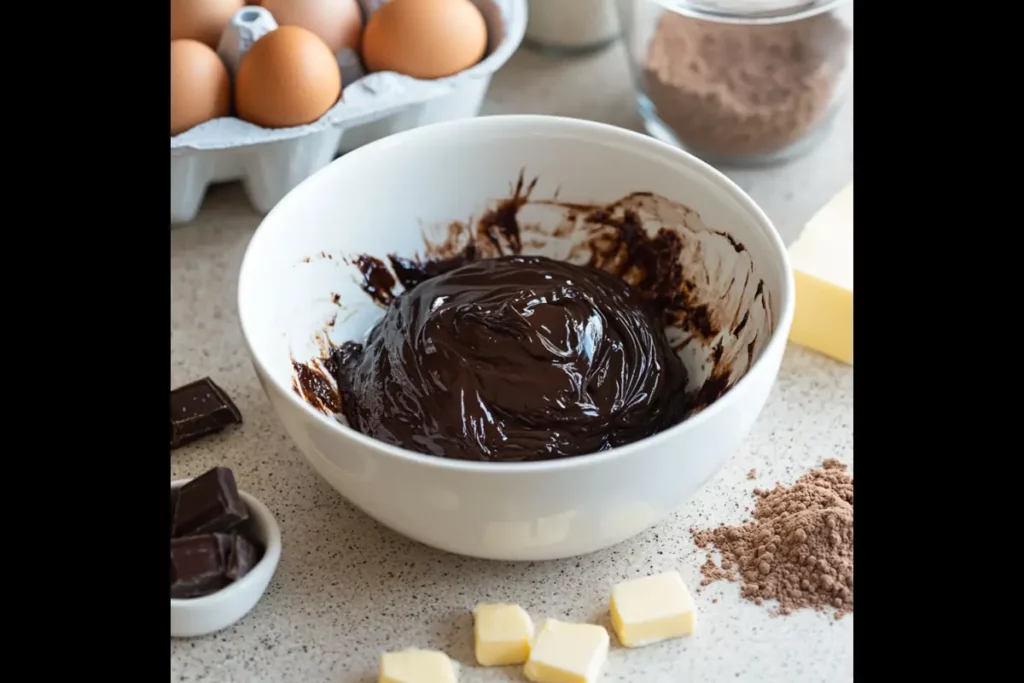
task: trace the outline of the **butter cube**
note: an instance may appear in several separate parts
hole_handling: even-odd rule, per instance
[[[610,605],[611,619],[619,641],[626,647],[639,647],[671,638],[691,635],[695,628],[696,612],[693,600],[680,575],[676,571],[618,583],[613,589]]]
[[[593,683],[597,680],[608,653],[610,639],[604,627],[587,624],[574,624],[548,619],[541,624],[524,668],[525,678],[536,683]]]
[[[849,364],[853,364],[853,249],[854,241],[853,218],[853,187],[852,182],[815,215],[789,250],[796,288],[795,314],[789,336],[791,341]]]
[[[385,653],[381,656],[378,683],[458,683],[452,662],[444,652],[410,649],[402,651]]]
[[[502,666],[525,663],[530,655],[530,647],[534,634],[534,627],[531,619],[521,606],[508,604],[480,604],[473,610],[474,622],[474,638],[476,659],[481,666]]]

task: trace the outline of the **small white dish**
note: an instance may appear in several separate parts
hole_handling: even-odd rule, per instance
[[[240,490],[239,495],[249,511],[249,519],[246,523],[252,534],[265,548],[262,558],[245,576],[213,594],[203,597],[187,599],[171,599],[171,637],[193,637],[207,635],[231,626],[251,611],[261,598],[277,568],[281,552],[281,538],[279,526],[267,507],[251,495]],[[171,482],[171,489],[180,488],[191,479],[183,479]]]

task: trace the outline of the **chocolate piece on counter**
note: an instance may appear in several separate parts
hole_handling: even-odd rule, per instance
[[[179,491],[172,527],[172,537],[215,532],[226,532],[248,518],[248,512],[239,495],[233,474],[229,468],[216,467],[182,486]]]
[[[170,592],[172,598],[194,598],[210,594],[226,586],[229,582],[226,572],[231,537],[226,534],[213,533],[172,539],[170,547]]]
[[[260,559],[262,552],[257,545],[241,534],[236,532],[231,535],[226,562],[225,576],[231,581],[235,581],[246,575]]]
[[[240,411],[223,390],[208,377],[170,391],[170,446],[172,450],[197,440],[202,437],[218,432],[231,425],[243,423]]]

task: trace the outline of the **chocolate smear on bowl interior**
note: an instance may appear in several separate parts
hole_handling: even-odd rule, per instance
[[[740,596],[759,604],[766,600],[776,600],[779,604],[771,610],[773,615],[784,615],[798,609],[833,610],[836,620],[853,611],[853,478],[842,463],[830,458],[822,466],[803,475],[791,486],[778,484],[771,490],[754,489],[757,500],[752,521],[738,526],[726,526],[704,531],[691,531],[697,547],[717,549],[721,554],[721,566],[715,566],[711,552],[702,568],[704,586],[721,579],[742,582]]]
[[[424,233],[425,255],[405,257],[390,253],[385,260],[363,254],[352,259],[360,272],[362,289],[382,307],[397,296],[396,287],[406,290],[472,261],[509,255],[530,254],[524,244],[544,246],[555,240],[576,237],[565,260],[603,270],[623,279],[660,312],[678,350],[695,340],[707,344],[726,331],[735,337],[743,334],[754,306],[759,307],[771,332],[771,302],[762,279],[756,278],[745,246],[728,233],[706,227],[694,209],[650,192],[634,192],[608,204],[531,198],[539,178],[527,182],[521,171],[507,198],[499,200],[476,221],[447,223],[439,241]],[[737,282],[738,271],[722,292],[707,292],[707,281],[712,278],[711,267],[704,262],[707,252],[699,238],[702,232],[726,243],[737,256],[747,256],[742,282]],[[521,211],[528,206],[558,208],[563,215],[553,230],[521,219]],[[718,352],[713,375],[729,378],[739,352],[739,347]],[[767,341],[755,332],[742,348],[749,368],[756,351]]]
[[[384,263],[378,259],[368,255],[359,255],[354,260],[354,264],[358,269],[362,277],[361,288],[380,305],[386,306],[392,302],[395,298],[394,290],[396,283],[395,279]]]
[[[292,377],[292,389],[310,405],[325,413],[332,414],[341,412],[341,401],[338,393],[331,378],[334,371],[334,364],[330,356],[306,363],[300,363],[292,359],[292,365],[295,373]]]
[[[340,390],[344,415],[352,427],[386,442],[444,457],[512,461],[570,457],[630,443],[673,425],[720,397],[751,363],[760,328],[744,330],[747,317],[732,309],[758,307],[770,332],[770,305],[743,246],[729,236],[704,227],[694,210],[651,193],[637,192],[605,205],[531,199],[537,178],[527,183],[521,173],[508,198],[498,201],[475,222],[448,224],[438,242],[424,235],[425,255],[354,256],[363,289],[386,313],[370,333],[366,344],[348,342],[324,355],[334,361],[332,376]],[[746,257],[725,292],[711,291],[709,269],[736,265],[706,264],[699,238],[710,236],[729,243],[722,251]],[[706,350],[707,362],[695,387],[676,353],[694,342]],[[559,212],[554,229],[523,217],[526,208]],[[528,254],[556,240],[564,242],[563,262]],[[722,346],[724,334],[744,335],[749,341]]]
[[[306,363],[300,363],[292,355],[291,362],[294,373],[291,379],[292,390],[308,404],[323,413],[329,415],[341,414],[341,398],[338,392],[333,378],[336,371],[335,362],[332,356],[333,346],[327,330],[335,325],[336,313],[325,323],[325,329],[313,335],[313,339],[319,349],[319,355]],[[336,294],[331,297],[337,297],[340,302],[340,296]]]

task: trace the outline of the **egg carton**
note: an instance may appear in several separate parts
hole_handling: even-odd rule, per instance
[[[505,64],[522,42],[527,22],[527,0],[471,0],[482,12],[488,28],[487,55],[476,65],[453,76],[428,82],[391,72],[364,74],[358,60],[350,53],[337,55],[343,74],[343,92],[340,101],[315,123],[291,128],[266,129],[234,117],[214,119],[171,138],[171,224],[192,221],[198,213],[209,184],[240,179],[253,208],[264,215],[294,187],[333,160],[336,156],[397,132],[432,123],[477,116],[494,73]],[[373,13],[385,0],[359,0],[366,17]],[[253,8],[242,8],[236,18]],[[231,59],[240,57],[237,50]]]

